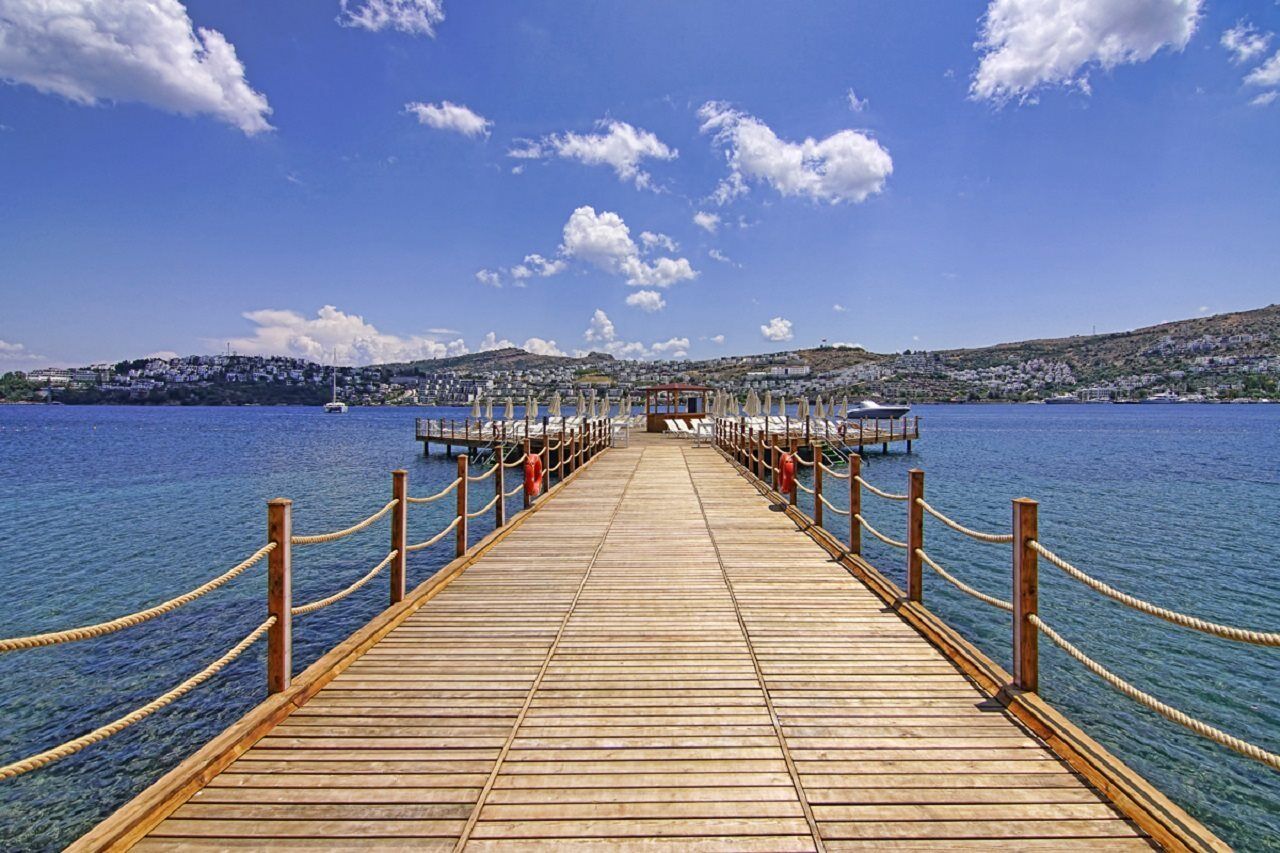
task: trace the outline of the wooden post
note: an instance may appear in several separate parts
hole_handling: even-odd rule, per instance
[[[849,457],[849,475],[850,539],[849,544],[851,553],[857,555],[861,554],[861,526],[856,516],[861,514],[861,485],[859,481],[861,464],[861,456],[854,454]]]
[[[523,508],[528,509],[532,502],[532,498],[527,488],[522,489],[523,499]],[[523,448],[526,460],[526,462],[531,454],[531,442],[527,435],[523,442]]]
[[[457,475],[460,481],[456,490],[457,500],[457,516],[459,520],[456,530],[456,544],[455,555],[461,557],[467,549],[467,534],[468,520],[466,516],[468,511],[467,489],[468,467],[468,455],[460,454],[457,459]]]
[[[495,506],[495,528],[500,528],[505,525],[506,518],[504,493],[505,489],[505,463],[504,454],[499,450],[496,456],[497,469],[494,475],[497,502]]]
[[[282,692],[290,686],[292,673],[291,590],[291,499],[277,498],[268,502],[268,541],[276,546],[268,555],[267,592],[267,608],[269,616],[274,616],[276,620],[267,631],[267,687],[270,694]]]
[[[924,499],[924,471],[912,468],[909,472],[908,495],[907,551],[908,561],[908,600],[916,602],[922,601],[923,584],[922,579],[922,561],[917,551],[923,548],[923,521],[924,511],[917,501]]]
[[[814,490],[814,524],[819,527],[823,527],[823,511],[822,496],[823,482],[822,457],[817,444],[812,445],[814,476],[813,486]]]
[[[772,488],[777,492],[779,484],[780,450],[777,436],[770,433],[769,437],[770,449],[771,483]]]
[[[390,565],[390,603],[395,604],[403,600],[406,590],[407,528],[407,471],[400,469],[392,472],[392,496],[397,502],[391,513],[391,549],[397,552]]]
[[[1028,618],[1038,612],[1038,553],[1029,546],[1038,536],[1038,503],[1032,499],[1018,498],[1013,501],[1013,635],[1013,685],[1029,693],[1038,691],[1038,631]]]
[[[794,437],[789,440],[789,452],[793,461],[793,469],[795,473],[789,495],[789,504],[794,507],[798,502],[798,481],[801,468],[799,463],[798,446],[798,440]]]
[[[540,453],[542,464],[543,492],[548,492],[551,486],[550,477],[550,450],[548,444],[544,436],[544,442],[543,447]]]

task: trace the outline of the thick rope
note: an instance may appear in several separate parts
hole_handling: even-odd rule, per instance
[[[818,496],[821,501],[830,511],[843,515],[848,515],[850,511],[848,508],[841,509],[835,506],[823,495]]]
[[[846,480],[849,478],[850,474],[847,472],[843,474],[839,473],[825,464],[822,464],[822,468],[826,475],[833,477],[837,479]]]
[[[503,466],[507,468],[517,467],[518,466],[523,465],[528,458],[530,454],[522,454],[518,459],[512,462],[504,462]]]
[[[489,511],[497,503],[501,496],[496,494],[486,505],[475,511],[467,513],[466,516],[468,519],[475,518]]]
[[[976,540],[989,543],[1011,543],[1014,539],[1013,534],[994,534],[982,532],[967,527],[944,515],[922,499],[917,497],[916,503],[928,513],[950,528]]]
[[[467,479],[469,483],[472,482],[479,482],[487,479],[495,473],[498,469],[499,465],[492,465],[484,474],[473,476],[468,475]]]
[[[364,520],[348,528],[328,533],[322,534],[292,536],[290,542],[294,545],[303,545],[324,543],[344,538],[367,528],[390,512],[398,504],[398,499],[393,499],[377,512]]]
[[[518,482],[512,489],[507,491],[503,493],[503,496],[508,498],[516,494],[521,491],[524,487],[523,482]]]
[[[179,699],[226,667],[255,642],[275,623],[277,617],[271,616],[222,656],[197,673],[166,693],[143,706],[82,736],[30,757],[0,767],[0,779],[13,778],[74,754],[123,730]]]
[[[861,526],[882,542],[893,547],[905,550],[909,547],[907,543],[892,539],[886,536],[877,530],[860,514],[855,514],[854,518],[858,521]]]
[[[411,504],[425,504],[433,502],[444,497],[457,488],[461,481],[461,478],[455,478],[451,483],[442,490],[430,496],[424,497],[407,497],[406,500]]]
[[[173,611],[222,586],[256,564],[276,548],[276,543],[268,543],[248,558],[223,574],[184,594],[147,609],[102,623],[59,631],[0,640],[0,653],[35,648],[99,637],[126,628],[132,627]]]
[[[925,563],[942,577],[963,592],[994,607],[1007,611],[1012,613],[1013,607],[1010,602],[988,595],[968,585],[952,575],[939,565],[922,549],[916,549],[915,553]]]
[[[909,495],[890,493],[879,489],[869,483],[860,476],[856,477],[857,482],[874,494],[884,499],[894,501],[906,501]]]
[[[800,490],[809,494],[815,494],[814,489],[807,487],[803,484],[796,481],[795,486]]]
[[[406,552],[413,552],[427,548],[437,543],[441,540],[460,523],[462,518],[455,516],[453,520],[442,530],[434,536],[429,539],[419,543],[405,547]]]
[[[398,551],[392,549],[384,559],[365,575],[343,590],[325,598],[303,605],[292,607],[291,614],[296,616],[308,614],[324,608],[345,598],[362,587],[371,580],[397,556]]]
[[[1219,744],[1280,771],[1280,755],[1270,752],[1234,736],[1228,734],[1162,702],[1125,681],[1086,655],[1046,624],[1034,613],[1026,618],[1065,652],[1126,696],[1163,717]]]
[[[1041,545],[1038,541],[1032,540],[1028,544],[1035,551],[1070,576],[1098,592],[1136,610],[1149,614],[1181,626],[1231,640],[1265,646],[1280,646],[1280,633],[1262,632],[1214,623],[1192,616],[1158,606],[1119,591],[1082,571]]]

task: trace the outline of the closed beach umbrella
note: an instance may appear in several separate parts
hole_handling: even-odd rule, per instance
[[[752,417],[756,417],[760,416],[762,408],[760,399],[754,388],[748,397],[747,406],[748,414]]]
[[[561,417],[561,396],[558,390],[552,396],[549,407],[549,414],[553,417]]]
[[[514,419],[514,403],[512,397],[507,396],[504,412],[504,418],[508,420]]]
[[[803,420],[807,420],[809,416],[809,405],[807,397],[802,396],[799,401],[798,406],[798,417]]]
[[[480,396],[477,395],[473,400],[473,405],[471,411],[471,417],[478,419],[481,417],[481,403]]]
[[[839,415],[842,418],[846,416],[849,409],[849,404],[848,397],[846,394],[842,399],[841,403],[841,407]]]
[[[580,416],[583,414],[586,407],[586,400],[581,390],[579,390],[576,400],[575,409],[575,414]]]
[[[772,395],[770,390],[766,390],[764,395],[763,404],[763,414],[767,417],[772,415]]]
[[[815,404],[815,417],[820,420],[826,419],[826,411],[821,394],[817,396]]]
[[[535,419],[539,416],[540,404],[537,398],[531,395],[527,407],[527,416]]]
[[[487,397],[485,401],[485,416],[487,420],[492,421],[493,419],[493,401],[491,397]]]

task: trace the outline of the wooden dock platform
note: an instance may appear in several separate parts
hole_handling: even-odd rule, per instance
[[[627,448],[607,451],[472,561],[444,576],[348,649],[340,674],[286,698],[210,746],[235,760],[211,761],[208,747],[71,849],[205,850],[270,849],[589,850],[1134,849],[1154,846],[1146,833],[897,612],[767,500],[715,449],[642,433]],[[1171,805],[1193,833],[1210,834]]]

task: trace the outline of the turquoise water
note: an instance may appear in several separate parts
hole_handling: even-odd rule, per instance
[[[414,415],[463,414],[458,410],[353,409],[343,418],[292,408],[162,409],[0,406],[0,637],[94,622],[179,593],[226,569],[263,542],[266,499],[283,495],[295,499],[295,530],[304,534],[348,525],[388,500],[392,468],[408,468],[412,494],[432,493],[454,477],[454,463],[437,455],[425,460],[412,436]],[[1159,603],[1234,624],[1276,630],[1280,618],[1280,406],[919,406],[925,436],[912,455],[869,453],[863,474],[872,482],[900,492],[909,467],[924,467],[929,502],[976,528],[1007,530],[1012,496],[1040,499],[1041,540],[1098,576]],[[61,742],[148,701],[219,655],[265,618],[264,574],[259,567],[202,600],[138,628],[96,640],[0,656],[0,764]],[[1204,637],[1107,602],[1042,563],[1041,615],[1084,650],[1155,695],[1274,751],[1280,747],[1280,652]],[[0,785],[0,849],[47,850],[68,843],[262,699],[265,691],[262,644],[214,679],[138,726],[55,765]],[[1123,698],[1043,641],[1041,689],[1049,700],[1239,849],[1280,849],[1280,776],[1166,723]],[[295,561],[295,601],[308,601],[340,589],[377,562],[387,549],[385,524],[340,543],[298,550]],[[295,661],[298,672],[386,605],[387,582],[381,577],[341,604],[296,621]],[[935,558],[977,587],[1007,598],[1008,548],[980,545],[927,521],[925,546]],[[926,603],[1007,667],[1009,618],[958,593],[926,570]],[[890,536],[903,536],[905,507],[865,497],[865,515]],[[410,539],[420,539],[447,523],[452,509],[438,505],[410,509]],[[410,584],[419,583],[450,558],[451,543],[409,557]],[[868,539],[867,557],[901,584],[904,556]],[[490,529],[488,519],[477,519],[473,542]]]

